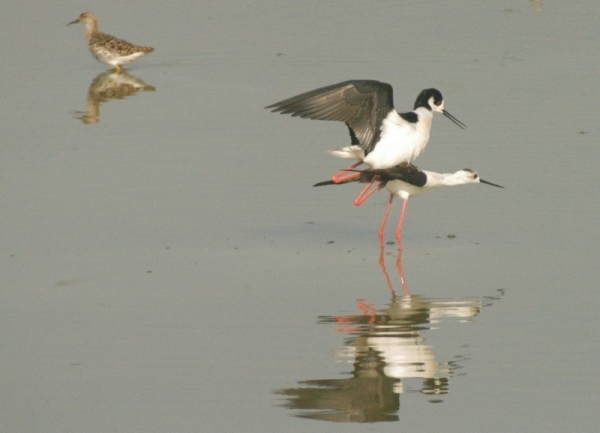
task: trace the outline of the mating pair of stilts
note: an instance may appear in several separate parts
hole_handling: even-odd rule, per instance
[[[444,174],[421,170],[411,163],[423,152],[429,140],[434,112],[441,113],[462,128],[467,127],[444,109],[444,100],[440,91],[432,88],[423,90],[417,97],[412,111],[400,113],[393,108],[393,88],[389,84],[371,80],[351,80],[307,92],[284,100],[266,107],[280,113],[308,119],[342,121],[347,125],[351,139],[351,146],[332,150],[332,154],[339,157],[358,160],[358,162],[339,172],[328,181],[317,183],[315,186],[365,181],[367,185],[355,200],[355,205],[361,205],[374,193],[385,186],[391,194],[379,233],[380,244],[383,245],[384,230],[394,196],[399,195],[404,201],[396,233],[396,239],[401,249],[401,233],[408,197],[436,187],[460,185],[479,182],[503,188],[498,185],[480,179],[477,173],[470,169]],[[364,170],[355,169],[364,162],[370,167]]]

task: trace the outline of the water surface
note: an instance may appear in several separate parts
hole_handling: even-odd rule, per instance
[[[89,5],[69,1],[56,5],[15,2],[4,6],[2,87],[0,169],[0,323],[2,351],[0,358],[2,431],[10,432],[121,431],[364,431],[539,432],[596,431],[598,423],[598,259],[600,251],[596,173],[600,162],[598,116],[598,4],[591,0],[571,3],[516,1],[299,2],[288,6],[269,1],[170,5],[154,1]],[[416,162],[423,169],[449,173],[469,166],[505,190],[476,185],[438,190],[410,200],[403,232],[402,274],[411,298],[404,296],[394,243],[385,247],[382,272],[377,232],[388,197],[382,192],[358,208],[352,205],[358,186],[311,188],[347,164],[325,153],[348,142],[347,130],[339,123],[310,121],[270,113],[264,106],[301,92],[352,78],[378,79],[393,84],[397,109],[409,110],[421,88],[436,87],[443,92],[447,109],[469,127],[464,131],[436,115],[430,144]],[[64,26],[90,7],[98,15],[100,30],[157,49],[115,78],[86,51],[83,26]],[[395,205],[385,240],[393,241]]]

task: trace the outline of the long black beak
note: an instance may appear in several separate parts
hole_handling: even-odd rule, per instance
[[[447,111],[445,110],[443,110],[443,115],[449,119],[458,126],[462,128],[462,129],[466,129],[466,125],[457,119],[453,116]]]
[[[66,23],[67,26],[72,24],[79,23],[79,19],[77,19],[73,21],[68,23],[67,25]]]
[[[485,184],[501,188],[503,188],[505,187],[489,182],[482,179],[480,179],[480,182]]]

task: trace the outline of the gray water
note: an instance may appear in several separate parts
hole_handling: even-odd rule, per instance
[[[600,162],[599,135],[600,8],[597,2],[514,1],[247,2],[173,3],[157,2],[8,2],[2,6],[0,192],[0,431],[5,432],[126,432],[305,431],[592,432],[599,427],[599,243],[597,167]],[[348,164],[325,153],[348,142],[347,130],[339,123],[311,121],[270,113],[265,106],[298,93],[352,78],[378,79],[393,84],[397,110],[408,111],[421,88],[440,88],[449,111],[469,127],[464,131],[436,114],[429,146],[416,162],[427,171],[452,172],[469,166],[505,190],[478,185],[442,189],[410,199],[404,226],[402,262],[392,241],[381,255],[376,235],[388,198],[383,191],[358,208],[352,205],[359,186],[311,188]],[[100,30],[157,49],[115,78],[86,51],[83,25],[64,27],[86,9],[97,13]],[[399,207],[395,203],[385,239],[391,242]],[[411,296],[403,296],[402,277]]]

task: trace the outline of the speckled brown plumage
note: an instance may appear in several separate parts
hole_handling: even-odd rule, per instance
[[[97,19],[92,12],[83,12],[78,19],[67,24],[83,23],[86,24],[86,37],[90,51],[97,60],[103,63],[114,67],[117,72],[121,72],[121,66],[130,63],[143,56],[154,51],[154,48],[134,45],[126,41],[98,31]]]

